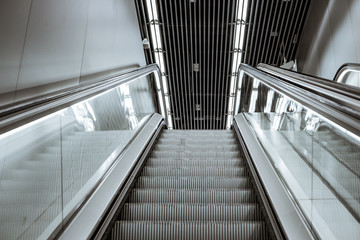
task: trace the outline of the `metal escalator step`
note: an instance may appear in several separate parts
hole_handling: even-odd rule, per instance
[[[157,142],[157,144],[175,144],[173,145],[182,144],[189,144],[187,145],[197,144],[199,143],[199,139],[188,139],[172,137],[173,138],[161,138],[161,136]],[[208,144],[218,144],[229,145],[233,145],[239,143],[235,140],[237,139],[229,138],[224,138],[226,139],[220,138],[213,138],[209,139],[205,139]]]
[[[149,158],[147,162],[147,166],[175,166],[173,167],[179,166],[183,166],[204,167],[209,166],[214,167],[229,167],[244,166],[244,161],[240,158],[226,159],[210,159],[206,160],[202,159],[191,159],[193,160],[185,159],[177,159],[157,158]]]
[[[186,135],[182,135],[174,136],[176,135],[172,136],[161,136],[158,140],[158,142],[163,143],[171,143],[175,142],[175,144],[179,144],[178,143],[182,144],[186,143],[191,142],[196,144],[204,142],[209,143],[218,143],[223,145],[233,141],[236,140],[233,136],[227,135],[229,136],[211,136],[191,135],[193,136]]]
[[[142,170],[141,176],[196,176],[200,177],[204,176],[225,177],[234,177],[245,176],[247,173],[244,168],[236,167],[231,168],[217,167],[201,167],[203,168],[195,167],[144,167],[143,172]]]
[[[226,145],[220,144],[214,143],[216,144],[210,144],[206,142],[207,143],[189,144],[157,144],[154,149],[154,150],[159,151],[186,151],[184,150],[191,151],[206,151],[210,149],[213,151],[234,151],[238,150],[238,145]]]
[[[264,222],[163,222],[119,221],[116,222],[111,234],[111,240],[126,239],[130,240],[133,239],[139,240],[144,239],[153,240],[157,239],[188,240],[203,240],[201,239],[212,240],[225,239],[229,240],[238,239],[259,240],[270,239]]]
[[[207,151],[156,151],[156,150],[152,152],[151,156],[155,158],[163,158],[184,159],[184,158],[191,159],[200,159],[198,158],[205,159],[226,159],[237,158],[241,157],[239,152],[237,151],[222,152],[209,150]]]
[[[258,221],[262,218],[260,209],[258,205],[253,203],[249,204],[162,204],[131,203],[129,204],[125,204],[123,208],[120,220],[133,221],[230,221]]]
[[[129,197],[128,202],[133,203],[253,203],[257,202],[255,193],[253,190],[245,189],[210,189],[206,190],[184,189],[138,189],[134,188]]]
[[[224,130],[172,130],[166,131],[167,130],[163,131],[162,136],[173,135],[187,135],[206,136],[211,135],[220,136],[224,136],[229,135],[233,136],[233,132],[232,131]]]
[[[140,188],[182,188],[193,189],[216,188],[222,188],[226,189],[233,188],[252,188],[251,183],[248,178],[227,178],[205,177],[139,177],[135,187]]]
[[[182,144],[189,143],[187,144],[193,143],[197,144],[202,143],[211,143],[209,144],[218,143],[224,145],[232,143],[237,143],[235,138],[232,136],[224,136],[226,137],[218,136],[199,136],[193,135],[195,136],[175,136],[161,137],[158,139],[158,143],[162,144],[163,143],[167,144],[169,143],[178,144]]]

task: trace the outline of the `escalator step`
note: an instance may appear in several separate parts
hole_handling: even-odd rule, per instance
[[[234,151],[238,149],[237,145],[227,145],[215,143],[210,144],[207,142],[199,142],[201,143],[193,144],[157,144],[154,149],[154,150],[159,151],[183,151],[187,150],[196,151],[207,151],[210,149],[213,151]]]
[[[180,176],[178,177],[185,176],[196,176],[200,177],[205,176],[223,177],[227,176],[230,177],[234,177],[245,176],[246,174],[245,168],[235,167],[231,168],[207,167],[202,168],[190,167],[192,168],[186,167],[144,167],[144,168],[141,174],[143,176]]]
[[[194,130],[187,130],[189,131],[183,130],[178,130],[180,131],[173,130],[169,130],[171,131],[163,131],[162,136],[162,137],[175,136],[179,137],[180,136],[195,136],[199,137],[210,136],[218,136],[225,137],[229,136],[232,137],[234,136],[233,132],[229,131],[211,131],[205,130],[207,131],[202,130],[198,131]]]
[[[180,144],[184,144],[184,143],[188,145],[197,144],[199,143],[199,139],[191,139],[177,138],[173,137],[175,138],[159,138],[159,141],[158,139],[157,144],[172,144],[176,145]],[[236,139],[232,138],[224,138],[226,139],[220,138],[216,138],[214,139],[206,139],[206,142],[209,144],[213,144],[232,145],[237,145],[237,143]]]
[[[225,239],[230,240],[237,239],[258,240],[269,239],[268,233],[264,222],[149,222],[120,221],[116,222],[111,234],[111,240],[127,239],[129,240],[134,239],[139,240],[144,239],[153,240],[157,239],[188,240],[203,240],[201,239],[212,240]]]
[[[239,152],[237,151],[225,152],[213,151],[209,150],[205,151],[204,150],[198,151],[156,151],[156,150],[152,152],[151,156],[155,158],[163,158],[184,159],[184,158],[191,159],[200,159],[198,158],[205,159],[226,159],[237,158],[241,157]]]
[[[256,204],[187,204],[161,204],[131,203],[129,204],[125,204],[122,212],[120,220],[133,221],[257,221],[261,220],[261,214],[259,206]]]
[[[202,190],[160,189],[133,189],[129,197],[128,201],[132,203],[253,203],[257,202],[255,194],[253,190],[243,189],[212,189]]]
[[[201,159],[182,159],[160,158],[149,158],[146,165],[149,166],[194,166],[203,167],[207,166],[220,167],[228,167],[243,166],[244,164],[243,160],[240,158],[226,159],[207,159],[209,160]]]
[[[216,188],[222,188],[226,189],[231,188],[252,188],[251,183],[248,178],[227,178],[205,177],[139,177],[139,178],[136,184],[136,188],[182,188],[193,189]]]

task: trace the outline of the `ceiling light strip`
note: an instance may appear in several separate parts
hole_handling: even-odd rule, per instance
[[[192,70],[190,66],[191,60],[192,46],[190,49],[190,45],[189,42],[192,42],[191,34],[189,39],[188,22],[188,12],[191,17],[191,12],[187,11],[189,10],[187,3],[191,6],[191,2],[185,1],[184,2],[184,10],[185,20],[184,24],[185,28],[185,33],[186,47],[184,52],[183,50],[183,53],[185,61],[185,65],[187,65],[186,72],[187,72],[186,77],[187,77],[188,91],[187,90],[189,103],[188,108],[188,112],[190,115],[190,123],[188,127],[188,128],[193,129],[194,129],[195,108],[195,104],[194,102],[192,89],[193,83],[191,75]]]
[[[176,129],[180,129],[179,121],[177,119],[181,114],[181,109],[179,105],[179,94],[174,93],[179,92],[175,77],[176,75],[175,68],[174,70],[173,64],[169,64],[174,61],[173,53],[174,49],[173,44],[170,32],[170,25],[168,10],[167,1],[162,1],[160,0],[160,8],[161,14],[163,21],[162,26],[164,35],[164,39],[166,52],[166,58],[168,69],[168,75],[169,85],[173,94],[170,98],[172,101],[173,111],[172,116],[174,116],[173,119],[174,128]],[[166,30],[165,28],[166,25]]]
[[[139,16],[141,11],[142,15],[142,20],[140,25],[143,26],[141,25],[145,26],[142,28],[145,30],[145,34],[144,38],[148,39],[149,40],[150,38],[149,33],[148,26],[145,13],[144,5],[144,1],[142,0],[138,1],[136,1],[136,7],[137,5]],[[150,59],[146,59],[148,63],[154,63],[153,58],[151,52],[146,51],[146,57]],[[141,10],[140,12],[139,5],[139,1],[141,4]],[[140,16],[139,19],[141,19]]]
[[[226,38],[225,47],[226,45],[225,50],[227,55],[224,61],[224,75],[225,87],[223,92],[225,96],[222,102],[223,106],[221,108],[223,112],[222,111],[223,118],[222,129],[225,129],[227,124],[228,111],[228,107],[229,103],[228,100],[230,80],[231,66],[232,55],[231,53],[233,49],[234,40],[233,35],[235,35],[235,33],[232,29],[233,20],[236,19],[236,12],[232,9],[236,9],[237,3],[236,1],[230,1],[231,3],[230,7],[228,7],[227,24],[226,36],[230,36]]]
[[[214,39],[211,37],[215,35],[211,33],[211,22],[212,18],[215,14],[215,7],[213,7],[213,13],[211,13],[211,5],[209,0],[208,9],[208,18],[207,23],[208,21],[208,29],[207,36],[206,36],[209,41],[208,49],[208,57],[209,61],[208,68],[209,68],[208,73],[211,74],[207,76],[207,79],[205,79],[205,83],[209,81],[210,79],[209,89],[206,93],[208,105],[207,112],[207,116],[204,117],[207,119],[207,129],[210,129],[209,115],[211,114],[212,108],[212,102],[211,95],[213,87],[213,76],[212,71],[214,67],[212,53],[214,52],[213,47],[214,42],[213,44]],[[214,0],[212,1],[215,2]]]
[[[174,1],[174,6],[177,11],[175,11],[176,29],[178,41],[178,46],[176,50],[177,50],[179,59],[180,73],[180,79],[182,91],[183,101],[185,113],[183,116],[184,120],[184,124],[183,129],[189,129],[190,123],[190,119],[191,107],[189,103],[187,88],[188,89],[187,83],[186,68],[185,56],[184,47],[185,42],[184,39],[183,18],[183,12],[181,4],[181,1]]]
[[[224,93],[224,85],[222,79],[226,79],[227,75],[223,74],[224,70],[223,61],[226,57],[227,53],[225,52],[223,47],[224,43],[227,39],[227,34],[224,35],[224,27],[226,32],[227,30],[228,24],[228,15],[225,14],[229,12],[229,5],[230,1],[222,1],[222,19],[219,27],[221,27],[220,56],[219,63],[218,84],[217,103],[217,108],[216,117],[219,118],[215,121],[217,122],[216,128],[218,129],[222,129],[222,102],[227,100],[222,96],[224,96],[223,91]],[[229,3],[228,4],[228,8],[226,10],[225,6],[225,2]]]
[[[198,89],[197,88],[198,100],[201,109],[200,112],[199,117],[200,129],[204,129],[205,124],[204,115],[205,117],[205,112],[206,106],[204,101],[203,103],[204,91],[205,87],[202,86],[203,77],[204,77],[206,71],[205,56],[205,44],[199,44],[201,45],[196,44],[199,42],[200,43],[205,42],[205,29],[204,27],[204,32],[201,32],[201,28],[199,27],[197,30],[197,26],[202,26],[201,25],[201,6],[203,2],[204,14],[205,12],[205,2],[207,1],[199,1],[199,5],[197,9],[195,3],[194,7],[195,5],[195,16],[197,11],[198,13],[198,19],[195,18],[195,62],[199,64],[200,70],[197,75],[196,81]],[[203,26],[205,26],[205,13],[204,15],[204,21],[202,25]],[[199,33],[198,38],[200,40],[197,40],[197,34],[196,36],[197,31]],[[199,55],[198,57],[198,53],[199,51]],[[202,47],[203,45],[204,49]]]
[[[194,129],[198,129],[198,122],[196,119],[198,118],[198,114],[197,105],[195,94],[196,94],[196,90],[194,82],[194,72],[192,68],[192,66],[189,71],[190,72],[191,72],[190,80],[191,82],[192,90],[191,95],[192,93],[192,107],[194,112],[193,119],[193,125]],[[190,31],[189,29],[190,37],[190,51],[188,61],[189,59],[189,66],[192,62],[193,64],[193,40],[192,42],[193,36],[193,32],[192,25],[193,27],[192,21],[193,23],[192,14],[192,7],[193,5],[191,1],[189,4],[189,21]]]
[[[233,121],[234,112],[235,94],[237,90],[236,87],[236,76],[238,67],[241,62],[242,57],[242,53],[244,45],[245,27],[243,27],[243,23],[246,21],[247,15],[248,0],[237,0],[237,10],[236,21],[235,34],[234,39],[235,39],[233,47],[232,67],[231,71],[230,90],[228,104],[228,113],[226,129],[230,129]],[[237,60],[240,59],[240,62]]]
[[[186,119],[186,112],[185,99],[181,98],[183,97],[183,91],[182,82],[183,80],[181,72],[182,67],[181,66],[181,60],[178,52],[179,46],[178,27],[177,18],[177,14],[178,10],[176,6],[176,2],[172,1],[169,1],[170,12],[171,26],[172,33],[171,37],[173,41],[173,46],[172,50],[174,54],[174,57],[175,61],[173,61],[175,70],[176,70],[176,74],[173,77],[176,82],[178,91],[177,92],[180,98],[179,105],[181,113],[178,117],[178,121],[180,125],[180,129],[184,129],[184,127]]]
[[[151,42],[152,42],[155,59],[155,62],[159,65],[162,76],[161,79],[157,79],[157,88],[162,90],[159,94],[159,100],[163,116],[167,115],[168,121],[168,128],[171,129],[173,128],[173,122],[172,118],[169,98],[169,94],[166,75],[165,70],[165,66],[161,39],[157,9],[155,0],[146,0],[146,7],[150,22]],[[161,95],[164,95],[165,102],[162,101]],[[160,89],[162,85],[163,89]]]
[[[179,110],[179,115],[177,116],[178,128],[183,130],[184,124],[185,108],[182,94],[182,90],[181,83],[182,79],[180,77],[180,71],[179,66],[180,62],[178,62],[178,52],[177,52],[179,47],[177,44],[175,36],[175,26],[176,24],[174,18],[174,11],[178,11],[173,6],[171,1],[165,1],[167,0],[163,1],[169,3],[170,14],[168,14],[169,18],[169,22],[168,23],[171,27],[171,32],[167,33],[171,35],[170,39],[172,40],[172,65],[174,69],[173,79],[173,83],[176,85],[177,91],[177,95],[178,99],[177,103],[177,107]],[[165,9],[169,9],[166,6]]]
[[[213,129],[213,118],[215,106],[214,103],[214,98],[215,86],[216,78],[214,73],[217,67],[216,62],[216,51],[217,53],[216,47],[217,49],[216,40],[216,34],[214,33],[217,26],[216,25],[216,18],[217,20],[216,13],[217,8],[216,6],[216,2],[218,1],[213,1],[213,5],[212,7],[213,11],[212,16],[215,16],[211,19],[210,26],[211,24],[211,28],[210,35],[212,36],[211,47],[211,65],[209,73],[211,74],[211,88],[209,94],[210,103],[210,107],[208,116],[209,124],[210,129]]]

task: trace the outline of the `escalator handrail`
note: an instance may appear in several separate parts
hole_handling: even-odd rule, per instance
[[[261,63],[258,68],[259,69],[267,73],[273,75],[282,79],[290,84],[298,86],[319,96],[319,100],[323,101],[335,108],[345,113],[357,118],[360,118],[360,88],[358,88],[347,85],[336,83],[326,80],[318,79],[314,77],[310,80],[310,77],[301,74],[267,65]],[[359,92],[356,94],[354,93]]]
[[[257,68],[270,74],[272,74],[284,79],[291,81],[292,80],[298,80],[312,85],[321,87],[328,90],[359,100],[360,100],[360,88],[340,83],[326,79],[309,75],[307,74],[295,72],[290,70],[276,67],[267,64],[259,63]]]
[[[356,63],[345,63],[339,68],[334,77],[333,81],[339,83],[343,83],[343,77],[342,77],[345,72],[350,71],[355,71],[360,72],[360,64]]]
[[[338,110],[332,106],[328,104],[326,99],[316,94],[284,81],[279,81],[279,78],[269,74],[245,64],[241,64],[239,67],[238,77],[240,77],[242,72],[244,72],[249,75],[257,79],[261,82],[278,92],[301,104],[312,111],[317,113],[335,123],[341,126],[347,130],[357,135],[360,135],[360,122],[357,118]]]
[[[25,100],[2,106],[0,109],[0,134],[4,133],[30,122],[70,106],[84,100],[124,84],[153,73],[155,77],[160,83],[160,89],[157,89],[158,92],[161,91],[162,100],[165,104],[165,96],[161,79],[161,72],[157,64],[152,64],[127,71],[113,77],[104,79],[94,82],[82,84],[78,86],[65,89]],[[165,119],[167,123],[167,114],[165,114]]]

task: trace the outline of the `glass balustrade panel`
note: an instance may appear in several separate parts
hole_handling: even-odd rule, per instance
[[[360,232],[359,218],[360,214],[360,175],[359,148],[360,144],[359,137],[330,121],[317,113],[312,111],[305,106],[274,90],[258,80],[245,74],[240,87],[240,94],[239,112],[245,116],[255,135],[267,154],[274,168],[294,197],[307,219],[323,239],[358,239]]]

